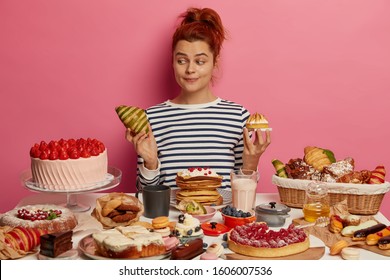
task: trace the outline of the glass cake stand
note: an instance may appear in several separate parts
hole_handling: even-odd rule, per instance
[[[40,192],[66,194],[66,203],[63,205],[74,212],[84,212],[90,210],[91,206],[80,203],[77,202],[77,194],[87,193],[101,191],[111,189],[117,186],[120,182],[122,177],[122,173],[120,169],[113,167],[108,167],[108,171],[104,180],[100,182],[95,183],[90,186],[86,188],[81,189],[67,190],[62,189],[54,190],[44,188],[44,186],[40,186],[38,183],[33,180],[31,170],[24,171],[21,175],[21,179],[23,183],[26,188],[32,191]]]

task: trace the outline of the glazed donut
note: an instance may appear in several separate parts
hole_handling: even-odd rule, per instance
[[[369,245],[376,245],[381,238],[384,237],[389,236],[390,234],[390,226],[387,227],[375,233],[371,234],[369,234],[366,238],[366,244]]]
[[[384,229],[385,227],[386,229],[386,225],[380,223],[380,224],[375,225],[368,228],[362,229],[355,232],[354,233],[352,239],[352,240],[356,241],[361,240],[365,240],[368,235],[375,233]]]
[[[378,247],[383,250],[389,250],[390,248],[390,235],[383,237],[378,240]]]

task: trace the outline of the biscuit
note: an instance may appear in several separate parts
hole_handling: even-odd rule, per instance
[[[118,215],[112,218],[113,221],[118,223],[122,223],[127,222],[135,218],[136,218],[137,215],[131,212],[127,212],[127,213],[120,215]]]
[[[158,229],[164,228],[169,226],[169,221],[168,217],[164,216],[160,216],[158,217],[157,217],[152,220],[152,224],[153,228]]]
[[[114,216],[122,215],[126,213],[125,211],[119,211],[115,209],[109,213],[106,217],[111,218],[116,217]]]
[[[102,212],[102,216],[106,217],[106,216],[120,205],[122,204],[121,200],[117,199],[113,199],[109,201],[108,201],[103,208],[101,214]]]
[[[123,203],[117,207],[116,210],[129,211],[135,212],[139,212],[140,210],[140,208],[136,205],[129,204]]]

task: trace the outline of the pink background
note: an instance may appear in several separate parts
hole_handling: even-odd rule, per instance
[[[304,146],[313,145],[333,150],[339,160],[351,155],[355,160],[357,169],[374,169],[376,165],[383,164],[390,170],[388,97],[390,90],[390,19],[388,15],[390,2],[385,0],[333,0],[323,1],[301,0],[276,0],[216,1],[99,1],[95,0],[51,1],[20,1],[2,0],[0,4],[0,28],[1,160],[1,185],[0,212],[13,208],[22,197],[33,193],[22,186],[19,177],[22,171],[29,168],[29,148],[36,142],[65,138],[93,137],[104,141],[109,151],[109,164],[123,170],[123,181],[114,191],[133,192],[135,188],[136,156],[132,147],[124,140],[124,129],[113,109],[116,105],[125,104],[146,107],[173,97],[177,92],[170,64],[170,42],[177,15],[190,6],[210,6],[219,12],[230,35],[222,51],[222,64],[214,90],[220,97],[241,103],[251,111],[261,112],[268,117],[273,128],[272,143],[260,162],[261,177],[258,192],[277,192],[270,179],[274,171],[270,160],[278,158],[286,163],[290,158],[302,157]],[[390,194],[386,195],[380,211],[390,218]]]

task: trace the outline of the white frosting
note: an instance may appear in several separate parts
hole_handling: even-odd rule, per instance
[[[62,160],[43,160],[31,157],[31,168],[33,180],[37,183],[37,187],[52,190],[74,190],[87,188],[96,183],[104,180],[106,176],[108,163],[107,158],[107,150],[97,156],[93,156],[89,158],[85,158]]]
[[[196,168],[186,169],[182,171],[181,172],[181,176],[186,177],[193,177],[206,176],[215,177],[219,177],[219,175],[213,170],[209,168],[195,167]]]
[[[99,244],[108,249],[115,252],[120,252],[125,250],[131,247],[136,247],[138,251],[141,251],[143,246],[147,246],[153,243],[160,245],[164,245],[164,243],[161,235],[157,233],[150,232],[145,228],[141,226],[130,226],[126,227],[118,227],[114,229],[103,231],[104,232],[94,233],[92,236],[95,241]]]
[[[199,231],[195,231],[196,226],[197,227],[200,227],[200,221],[192,216],[186,213],[184,215],[184,219],[183,223],[179,223],[181,222],[176,223],[176,228],[175,228],[180,234],[180,236],[198,236],[203,234],[203,230],[201,228]],[[187,234],[189,230],[192,230],[192,234],[190,235]]]

